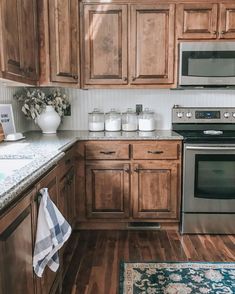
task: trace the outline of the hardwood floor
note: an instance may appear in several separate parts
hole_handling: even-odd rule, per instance
[[[119,277],[119,264],[121,260],[126,261],[224,261],[235,261],[235,236],[229,235],[187,235],[181,236],[177,231],[82,231],[75,233],[74,238],[78,240],[77,246],[63,284],[63,294],[67,293],[80,294],[114,294],[118,293]]]

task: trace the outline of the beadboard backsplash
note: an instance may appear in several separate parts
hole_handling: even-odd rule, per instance
[[[72,113],[71,117],[65,117],[64,121],[60,128],[61,129],[78,129],[83,130],[88,129],[88,112],[92,111],[95,108],[99,108],[106,112],[110,110],[110,108],[116,108],[123,112],[128,108],[135,108],[135,104],[143,104],[143,107],[148,107],[154,110],[157,115],[157,129],[171,129],[171,109],[175,103],[184,106],[191,106],[214,107],[231,106],[235,107],[235,90],[138,90],[131,89],[123,90],[85,90],[67,89],[66,91],[70,98],[72,105]]]
[[[135,108],[135,104],[143,104],[143,107],[148,107],[152,109],[156,112],[157,122],[157,129],[171,129],[171,109],[175,103],[184,106],[224,107],[235,106],[235,90],[140,90],[129,89],[115,90],[86,90],[66,89],[67,94],[69,95],[72,106],[72,115],[69,117],[65,117],[59,129],[68,130],[84,130],[88,129],[88,112],[91,112],[95,108],[99,108],[106,112],[110,110],[110,108],[116,108],[123,112],[128,108]],[[22,112],[21,112],[19,104],[13,99],[13,95],[17,89],[14,88],[0,87],[0,103],[11,103],[13,106],[15,121],[17,131],[25,131],[34,129],[38,129],[33,122],[26,120]]]
[[[7,87],[0,84],[0,104],[12,104],[14,116],[16,131],[20,132],[24,132],[31,129],[33,127],[33,123],[25,119],[24,115],[23,114],[17,101],[14,99],[13,98],[14,93],[17,91],[17,88]]]

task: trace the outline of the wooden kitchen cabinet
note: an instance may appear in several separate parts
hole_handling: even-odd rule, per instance
[[[78,87],[80,82],[80,61],[79,54],[80,50],[79,33],[79,1],[75,0],[43,0],[38,3],[40,35],[40,62],[41,68],[40,81],[40,85],[54,85]]]
[[[176,22],[177,30],[177,37],[180,39],[217,39],[217,33],[218,25],[217,27],[218,8],[218,4],[214,3],[182,3],[177,5],[177,24]]]
[[[36,277],[37,291],[37,293],[44,294],[50,293],[51,290],[53,294],[53,289],[57,288],[59,283],[61,283],[60,276],[61,272],[61,265],[57,272],[52,272],[47,266],[45,269],[42,278],[40,278]],[[38,192],[39,190],[43,188],[48,188],[48,192],[52,201],[57,205],[58,205],[58,171],[55,167],[54,169],[44,176],[36,186]],[[37,221],[37,214],[35,218]],[[37,212],[38,207],[35,211]]]
[[[129,191],[130,179],[130,166],[129,164],[113,162],[114,161],[101,161],[94,163],[89,161],[86,165],[86,202],[87,214],[88,218],[105,218],[109,219],[118,218],[127,218],[129,215],[129,201],[130,195]]]
[[[77,186],[79,198],[78,209],[79,212],[77,226],[78,229],[125,229],[130,222],[159,222],[164,225],[177,225],[179,221],[180,198],[181,188],[181,142],[176,140],[166,140],[144,141],[86,141],[78,143],[76,152],[78,159],[78,181]],[[116,156],[120,153],[120,157]]]
[[[73,229],[76,218],[76,194],[75,187],[76,177],[75,148],[73,147],[67,150],[65,155],[58,164],[58,178],[59,184],[58,203],[58,207],[61,212]]]
[[[83,6],[84,12],[83,20],[84,28],[84,63],[83,67],[84,73],[84,85],[123,85],[127,84],[127,66],[128,61],[127,56],[127,35],[128,31],[127,24],[127,5],[122,5],[110,4],[106,5],[94,4],[92,5],[86,4]]]
[[[145,5],[131,5],[131,17],[130,38],[131,42],[130,57],[130,70],[131,74],[130,81],[131,84],[169,84],[173,83],[174,63],[174,33],[175,11],[175,4],[161,4],[149,5]]]
[[[219,38],[224,39],[235,39],[235,3],[224,3],[220,4],[220,9],[219,28]]]
[[[147,162],[135,164],[134,163],[133,183],[133,217],[143,219],[154,219],[158,218],[163,219],[172,219],[170,218],[176,219],[178,215],[178,198],[180,178],[179,169],[179,163],[164,161],[156,161],[154,162]]]
[[[1,24],[1,72],[0,77],[4,79],[22,83],[36,85],[38,78],[38,70],[39,66],[38,55],[38,42],[37,15],[37,9],[36,0],[4,0],[0,2]]]
[[[0,219],[0,293],[12,293],[16,294],[29,293],[34,293],[34,277],[32,263],[33,265],[33,237],[35,233],[33,223],[34,219],[32,206],[34,201],[34,197],[36,193],[35,188],[32,191],[28,192],[20,202],[11,209],[6,212]]]

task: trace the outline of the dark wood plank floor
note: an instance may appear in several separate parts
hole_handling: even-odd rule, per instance
[[[178,233],[174,231],[84,231],[76,233],[75,238],[78,238],[78,244],[74,254],[63,284],[63,293],[90,294],[116,294],[118,289],[119,269],[119,264],[121,260],[126,261],[219,261],[235,261],[235,236],[201,235],[186,235],[182,236]]]

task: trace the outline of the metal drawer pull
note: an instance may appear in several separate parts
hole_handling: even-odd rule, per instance
[[[114,151],[100,151],[101,154],[109,155],[117,153]]]
[[[161,154],[165,152],[157,150],[155,151],[148,151],[149,154]]]

